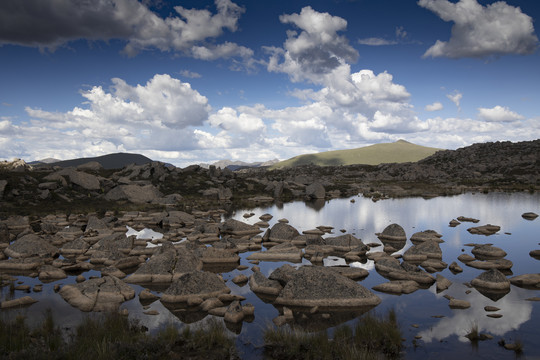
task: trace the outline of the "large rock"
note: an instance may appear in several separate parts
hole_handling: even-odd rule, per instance
[[[86,190],[100,190],[101,188],[99,178],[94,175],[90,174],[70,168],[69,168],[58,171],[55,175],[65,176],[69,177],[71,183],[75,184]]]
[[[373,290],[384,292],[392,294],[408,294],[413,292],[419,289],[419,286],[417,282],[410,280],[397,280],[395,281],[391,281],[374,286]]]
[[[338,236],[324,239],[325,244],[333,247],[335,251],[348,252],[354,249],[358,251],[361,255],[365,255],[365,254],[369,249],[362,241],[354,236],[349,234]]]
[[[283,288],[279,281],[266,278],[260,271],[254,270],[252,275],[250,276],[249,283],[251,290],[255,293],[263,294],[265,295],[276,296],[280,293]],[[277,270],[273,271],[276,272]]]
[[[435,241],[439,243],[445,242],[441,239],[442,235],[433,230],[426,230],[421,232],[417,232],[412,235],[410,239],[413,244],[417,244],[428,240]]]
[[[209,298],[218,297],[222,294],[226,294],[230,293],[230,289],[226,286],[221,278],[216,274],[204,271],[197,271],[193,272],[187,273],[174,280],[168,289],[163,294],[160,301],[167,303],[179,303],[177,302],[187,303],[190,298],[198,297],[204,300]]]
[[[258,227],[253,225],[247,224],[237,220],[233,219],[227,219],[224,223],[220,224],[219,228],[222,235],[229,235],[238,237],[249,236],[253,236],[262,232]]]
[[[500,226],[488,224],[486,225],[476,227],[468,228],[467,231],[472,234],[486,235],[487,236],[492,235],[496,233],[500,230]]]
[[[511,284],[522,287],[533,288],[539,289],[540,285],[540,273],[535,273],[537,274],[526,274],[515,276],[511,278],[510,279]]]
[[[246,258],[249,260],[277,261],[301,262],[303,254],[301,249],[289,243],[282,243],[272,247],[266,251],[258,252],[253,253]]]
[[[51,265],[44,265],[40,267],[38,271],[39,275],[39,280],[44,281],[42,282],[51,281],[67,278],[65,271],[59,268],[55,267]]]
[[[290,225],[286,223],[278,222],[271,228],[267,230],[263,237],[263,241],[280,242],[286,242],[294,240],[300,234],[297,229]]]
[[[203,265],[200,259],[191,251],[183,247],[175,248],[171,243],[164,243],[152,256],[148,261],[140,266],[132,275],[128,277],[126,281],[130,283],[169,283],[183,275],[190,272],[201,270]]]
[[[398,224],[391,224],[384,229],[382,233],[376,233],[376,236],[381,240],[407,241],[405,240],[407,240],[406,234],[403,228]]]
[[[111,276],[104,276],[103,278],[91,279],[78,284],[71,284],[63,286],[59,293],[67,302],[73,306],[78,308],[83,311],[116,311],[122,302],[135,298],[135,292],[131,287],[119,279]]]
[[[364,287],[356,282],[339,274],[331,269],[320,267],[305,266],[298,269],[291,277],[275,301],[276,304],[288,306],[315,307],[313,306],[326,307],[352,307],[375,306],[381,302],[381,299]]]
[[[157,200],[163,196],[159,190],[155,186],[150,184],[151,185],[138,186],[140,185],[120,185],[116,187],[111,190],[105,195],[105,199],[110,201],[127,200],[133,203],[150,203]]]
[[[90,247],[90,245],[86,240],[86,238],[82,237],[80,237],[63,245],[60,249],[60,253],[65,256],[72,256],[81,255],[85,253]]]
[[[326,193],[325,189],[323,185],[317,182],[307,186],[305,192],[306,190],[306,197],[310,199],[324,199],[326,195]]]
[[[500,248],[487,244],[483,245],[476,245],[471,251],[478,259],[483,260],[491,260],[500,259],[507,255],[505,251]]]
[[[25,258],[38,256],[39,257],[52,257],[58,254],[58,249],[54,246],[50,244],[48,240],[41,238],[37,235],[33,234],[27,234],[18,239],[5,249],[4,251],[7,256],[17,259],[18,258]]]
[[[403,259],[406,261],[416,262],[420,262],[424,261],[428,259],[433,259],[442,260],[442,251],[439,246],[438,242],[431,240],[426,240],[416,245],[415,245],[408,249],[403,255]]]
[[[475,287],[492,290],[506,290],[510,289],[510,282],[499,270],[495,269],[491,269],[484,272],[470,282]]]

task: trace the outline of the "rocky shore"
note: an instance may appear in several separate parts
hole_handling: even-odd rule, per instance
[[[456,150],[441,151],[416,163],[341,166],[337,167],[301,166],[271,171],[265,168],[251,168],[234,171],[212,167],[205,169],[195,165],[184,168],[178,168],[158,162],[141,165],[130,165],[118,170],[103,169],[99,163],[93,162],[81,165],[76,168],[66,168],[42,166],[33,168],[21,160],[0,163],[0,201],[1,215],[9,215],[15,212],[22,214],[70,209],[86,211],[124,209],[128,206],[139,209],[174,207],[187,211],[220,207],[229,208],[243,204],[303,199],[318,200],[362,194],[376,200],[387,197],[421,196],[426,197],[459,194],[466,192],[515,191],[536,191],[540,189],[540,140],[516,143],[504,142],[477,144]]]

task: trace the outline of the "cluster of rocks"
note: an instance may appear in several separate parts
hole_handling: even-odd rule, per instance
[[[540,151],[540,140],[516,143],[504,142],[477,144],[462,149],[442,151],[416,163],[322,167],[308,165],[275,170],[264,168],[251,168],[234,171],[210,166],[208,170],[197,165],[181,168],[158,162],[152,162],[140,165],[129,165],[117,171],[102,168],[99,163],[93,162],[70,168],[43,166],[33,169],[22,160],[0,163],[0,177],[0,203],[5,208],[12,206],[36,206],[43,202],[76,204],[78,200],[100,202],[127,202],[139,204],[170,205],[224,202],[241,199],[255,202],[304,198],[314,201],[362,193],[377,200],[385,197],[416,196],[432,196],[482,190],[534,190],[540,187],[540,170],[537,155]]]

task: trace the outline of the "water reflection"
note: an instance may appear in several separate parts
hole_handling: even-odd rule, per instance
[[[453,335],[457,335],[460,342],[468,342],[469,340],[464,337],[471,329],[475,324],[480,332],[485,332],[495,335],[501,336],[509,331],[517,329],[531,318],[532,311],[533,307],[532,303],[522,300],[531,294],[526,291],[512,286],[512,291],[502,298],[497,301],[492,301],[473,289],[471,293],[465,295],[465,290],[469,290],[465,285],[459,284],[453,284],[450,293],[457,298],[469,301],[471,305],[470,309],[458,310],[452,310],[452,316],[443,318],[434,326],[429,329],[420,332],[419,334],[424,342],[429,342],[444,339]],[[484,306],[494,306],[500,309],[497,313],[504,316],[498,319],[485,316],[489,313],[484,310]],[[446,299],[440,299],[442,302]]]

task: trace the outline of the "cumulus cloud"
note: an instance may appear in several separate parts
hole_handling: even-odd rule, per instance
[[[197,148],[198,144],[193,132],[195,127],[204,125],[211,109],[206,98],[191,87],[189,83],[185,83],[166,74],[162,75],[157,74],[145,84],[133,86],[118,78],[112,78],[112,85],[109,92],[98,85],[80,93],[87,100],[83,105],[65,113],[53,112],[29,107],[25,109],[31,120],[31,124],[15,126],[15,130],[26,138],[25,145],[29,148],[22,153],[43,153],[40,145],[48,144],[49,150],[59,147],[50,144],[47,139],[61,143],[68,154],[71,150],[79,156],[94,151],[94,155],[110,152],[132,150],[144,150],[148,149],[168,151]],[[66,159],[66,154],[48,154],[48,155]],[[37,144],[31,140],[39,137]]]
[[[263,122],[260,118],[250,114],[242,113],[239,116],[235,109],[229,107],[225,107],[209,117],[209,122],[212,126],[220,128],[224,130],[239,133],[252,134],[260,132],[264,130],[265,126]]]
[[[524,118],[523,116],[512,111],[507,107],[503,107],[498,105],[492,108],[478,108],[478,117],[483,120],[491,122],[510,122],[519,120],[523,120]]]
[[[499,1],[483,6],[475,0],[460,0],[456,3],[445,0],[419,0],[417,4],[434,12],[443,20],[454,22],[450,39],[446,41],[439,40],[425,52],[424,57],[438,57],[459,58],[466,57],[481,58],[509,54],[517,54],[524,55],[533,53],[538,45],[538,39],[534,32],[533,21],[531,17],[523,13],[520,8],[509,5],[503,1]]]
[[[225,29],[233,32],[237,30],[237,22],[246,9],[228,0],[214,0],[218,12],[213,14],[209,10],[187,9],[181,6],[173,7],[179,16],[173,16],[163,19],[150,10],[145,4],[135,0],[98,0],[94,1],[62,0],[51,1],[31,0],[5,0],[0,3],[0,44],[12,44],[35,47],[52,51],[65,44],[78,39],[85,39],[93,41],[119,39],[128,41],[123,51],[131,57],[143,50],[156,49],[163,51],[175,51],[201,59],[214,59],[220,57],[246,56],[250,50],[237,44],[209,45],[204,42],[209,39],[213,39],[222,35]],[[200,48],[208,47],[206,53]]]
[[[429,104],[425,106],[425,110],[428,111],[432,112],[433,111],[438,111],[443,109],[443,107],[442,103],[438,102],[434,102],[433,104]]]
[[[460,102],[463,96],[463,94],[456,90],[455,92],[451,94],[447,94],[446,97],[454,103],[458,109],[458,111],[461,111]]]
[[[302,9],[300,13],[286,14],[280,16],[280,21],[285,24],[292,24],[302,31],[288,31],[288,37],[282,48],[272,47],[266,48],[271,54],[267,67],[268,71],[275,72],[287,73],[293,82],[306,80],[319,84],[321,75],[328,74],[348,62],[355,62],[359,56],[357,51],[349,45],[347,38],[337,33],[347,28],[347,21],[337,16],[333,16],[328,13],[320,13],[307,6]]]

